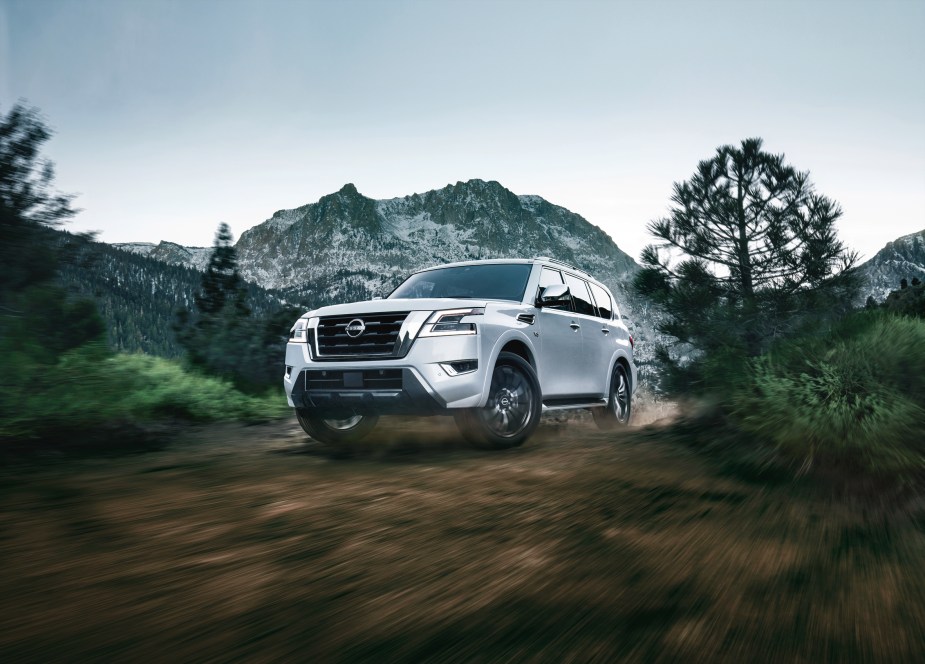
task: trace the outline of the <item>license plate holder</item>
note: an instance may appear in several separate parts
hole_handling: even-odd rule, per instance
[[[343,386],[347,389],[362,389],[364,386],[363,376],[362,372],[344,372],[343,377]]]

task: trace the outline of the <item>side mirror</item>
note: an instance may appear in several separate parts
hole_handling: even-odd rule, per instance
[[[570,296],[569,286],[565,284],[553,284],[543,289],[536,301],[536,307],[542,307],[548,305],[559,304],[568,301]]]

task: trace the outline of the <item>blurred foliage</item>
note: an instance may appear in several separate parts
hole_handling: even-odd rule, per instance
[[[58,193],[53,188],[54,171],[52,163],[40,156],[41,145],[50,138],[51,134],[36,110],[16,104],[5,117],[0,118],[0,315],[0,334],[7,337],[20,327],[20,319],[39,306],[51,306],[47,313],[51,319],[61,320],[51,284],[56,273],[58,250],[43,241],[46,229],[60,224],[77,212],[70,206],[72,196]],[[39,293],[46,293],[40,305],[29,304]]]
[[[200,420],[227,419],[257,420],[284,413],[286,403],[279,390],[268,397],[245,396],[223,381],[187,373],[176,363],[141,355],[113,355],[106,344],[106,328],[93,300],[74,298],[56,282],[60,265],[70,263],[89,239],[51,231],[74,214],[71,196],[53,191],[54,172],[51,163],[40,156],[41,147],[51,134],[36,110],[17,105],[0,120],[0,362],[0,439],[40,439],[65,443],[95,432],[167,418]]]
[[[46,242],[50,229],[76,213],[70,206],[71,196],[55,192],[53,188],[54,171],[51,163],[40,156],[41,145],[52,136],[36,110],[17,105],[0,122],[0,357],[4,366],[0,378],[0,429],[5,430],[16,417],[26,416],[33,401],[24,394],[38,381],[53,375],[60,356],[83,346],[93,347],[95,356],[101,352],[105,331],[93,301],[72,299],[54,281],[61,251],[59,246]]]
[[[853,314],[821,334],[809,335],[782,343],[751,363],[747,382],[731,388],[728,399],[733,422],[754,444],[771,446],[778,459],[799,472],[837,469],[852,473],[905,478],[922,475],[925,465],[925,320],[868,310]]]
[[[110,354],[104,344],[95,342],[61,353],[53,366],[41,367],[29,353],[2,350],[7,369],[0,383],[0,438],[38,439],[66,444],[85,438],[100,429],[133,428],[153,421],[178,419],[196,421],[234,419],[246,421],[258,421],[284,415],[288,408],[282,394],[275,392],[262,397],[245,396],[227,382],[185,371],[178,362],[140,354]]]

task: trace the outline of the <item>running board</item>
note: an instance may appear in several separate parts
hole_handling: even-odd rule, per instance
[[[552,399],[542,404],[542,411],[546,411],[589,408],[604,407],[608,405],[608,399],[604,398],[587,398],[582,400],[559,399]]]

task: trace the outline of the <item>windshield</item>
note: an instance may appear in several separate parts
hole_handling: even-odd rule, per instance
[[[413,299],[432,298],[449,298],[522,301],[532,264],[484,264],[434,269],[412,275],[389,295],[389,299],[409,298]]]

